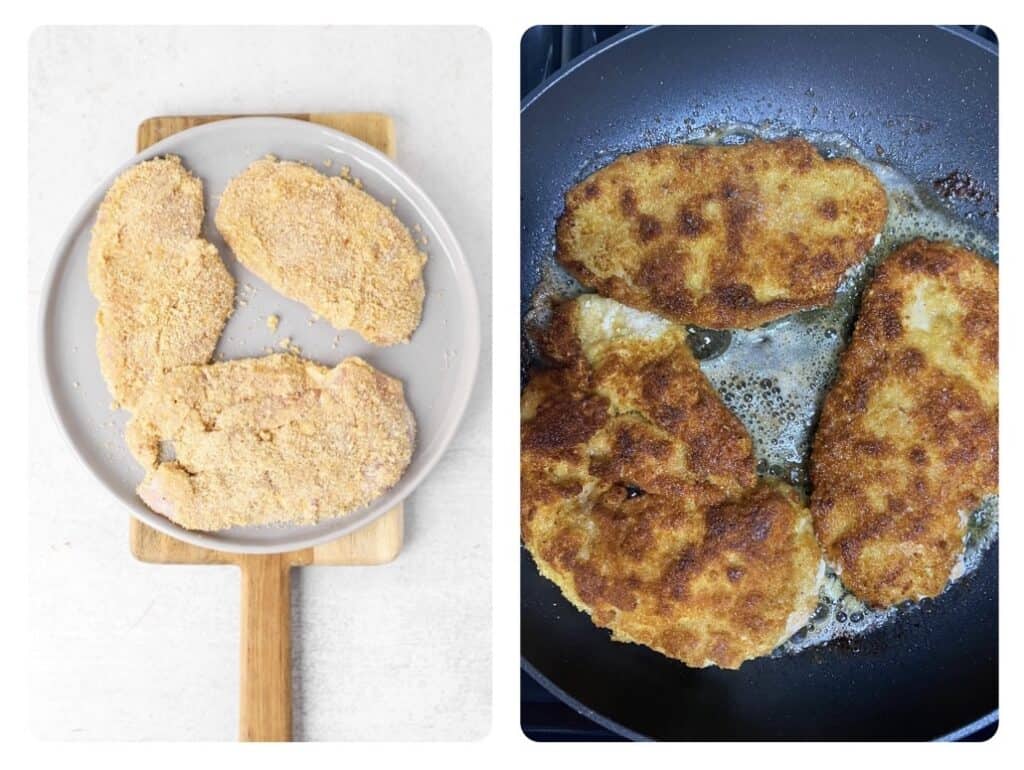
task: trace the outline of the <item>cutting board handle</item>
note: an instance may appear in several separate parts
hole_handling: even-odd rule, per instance
[[[290,741],[292,732],[290,615],[290,562],[286,555],[246,555],[239,558],[241,574],[241,644],[240,741]]]

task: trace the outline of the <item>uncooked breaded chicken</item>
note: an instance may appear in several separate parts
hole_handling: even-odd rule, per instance
[[[540,344],[553,367],[535,371],[523,394],[521,440],[522,501],[521,524],[523,539],[543,575],[555,582],[570,601],[620,641],[641,643],[694,667],[713,665],[734,669],[748,659],[768,653],[801,627],[816,607],[823,565],[806,507],[796,491],[781,483],[757,481],[750,437],[704,378],[688,347],[683,329],[662,319],[590,294],[559,306]]]
[[[99,208],[88,255],[88,276],[91,289],[99,302],[97,317],[97,349],[102,373],[117,403],[132,410],[142,389],[152,378],[174,366],[208,362],[233,306],[234,284],[215,247],[200,237],[204,211],[202,182],[186,170],[178,157],[171,156],[144,161],[120,175],[109,190]]]
[[[397,482],[411,461],[416,423],[404,399],[402,383],[352,356],[331,369],[286,353],[264,357],[177,368],[157,378],[145,391],[125,432],[128,446],[147,473],[137,492],[150,508],[186,528],[210,531],[235,526],[281,523],[310,524],[350,512],[373,501]]]
[[[811,454],[812,506],[817,537],[844,584],[863,601],[879,607],[937,595],[961,572],[968,513],[986,497],[996,493],[998,480],[998,272],[993,262],[951,244],[917,240],[896,251],[880,266],[865,296],[851,341],[842,356],[836,381],[825,399]]]
[[[368,341],[382,346],[407,341],[419,324],[424,296],[422,272],[426,259],[394,212],[341,177],[327,177],[307,165],[267,158],[255,162],[229,183],[222,196],[215,216],[216,225],[239,260],[283,295],[303,303],[338,329],[354,329]]]
[[[888,209],[884,188],[870,171],[852,159],[825,160],[809,142],[796,138],[772,142],[758,140],[738,146],[665,145],[625,155],[586,178],[567,193],[564,212],[557,225],[557,259],[584,285],[630,306],[655,312],[678,323],[714,328],[752,328],[796,311],[829,304],[844,272],[865,257],[884,225]]]

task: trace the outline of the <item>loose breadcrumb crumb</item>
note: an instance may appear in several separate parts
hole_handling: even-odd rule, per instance
[[[290,337],[284,337],[278,342],[278,346],[282,349],[297,355],[302,352],[302,348],[294,343],[293,342]]]

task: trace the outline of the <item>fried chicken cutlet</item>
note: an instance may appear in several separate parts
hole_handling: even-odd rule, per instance
[[[659,314],[676,322],[711,328],[752,328],[796,311],[829,304],[845,271],[860,261],[872,247],[887,218],[887,198],[883,187],[869,170],[850,158],[825,159],[804,139],[794,138],[771,142],[756,140],[743,145],[664,145],[624,155],[570,189],[556,231],[556,259],[584,285],[628,305]]]
[[[341,177],[328,177],[304,164],[267,158],[256,161],[229,183],[220,200],[214,222],[239,261],[281,293],[300,302],[340,330],[352,328],[371,344],[390,345],[409,340],[420,321],[424,296],[422,272],[427,257],[417,247],[409,232],[389,208]]]
[[[357,357],[349,357],[331,369],[286,353],[266,357],[180,367],[156,378],[144,392],[125,433],[129,449],[147,473],[137,492],[150,508],[188,529],[211,531],[236,526],[281,523],[310,524],[350,512],[373,501],[398,481],[411,460],[416,425],[404,398],[402,382],[385,375]],[[171,443],[173,459],[161,450]]]
[[[992,262],[952,244],[915,240],[884,260],[866,293],[850,343],[841,357],[837,378],[825,399],[811,453],[812,509],[817,537],[843,583],[863,601],[879,607],[938,595],[961,572],[968,513],[998,489],[998,271]]]
[[[132,410],[143,388],[152,378],[174,366],[208,362],[233,306],[234,282],[214,246],[200,237],[204,212],[202,182],[190,173],[176,156],[168,156],[143,162],[122,173],[108,190],[99,208],[88,252],[88,281],[100,305],[96,316],[98,354],[101,370],[114,398],[124,407]]]
[[[561,304],[540,343],[553,366],[534,373],[522,396],[521,458],[522,490],[521,526],[523,539],[542,574],[556,583],[568,599],[618,640],[643,644],[694,667],[713,665],[734,669],[748,659],[768,653],[801,627],[816,607],[823,566],[807,510],[796,491],[780,483],[757,481],[750,437],[706,381],[689,349],[683,328],[592,294]]]

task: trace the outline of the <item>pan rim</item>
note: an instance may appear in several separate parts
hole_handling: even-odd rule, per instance
[[[627,740],[641,742],[651,742],[659,739],[631,729],[609,718],[589,707],[557,685],[521,655],[520,660],[520,668],[550,694],[582,716],[592,721],[609,731]],[[991,725],[999,720],[999,709],[997,708],[968,723],[947,733],[930,739],[933,742],[958,742]],[[787,740],[785,737],[778,740]]]
[[[476,385],[481,351],[481,337],[479,299],[473,273],[455,233],[432,199],[395,161],[365,142],[327,126],[298,119],[275,116],[247,116],[214,121],[178,132],[137,153],[121,164],[92,189],[67,224],[51,256],[41,287],[36,329],[38,346],[37,363],[46,395],[48,410],[65,441],[94,480],[125,508],[131,516],[162,533],[195,546],[235,554],[274,554],[306,549],[343,537],[370,524],[407,499],[429,475],[446,452],[462,421]],[[462,304],[468,319],[462,372],[453,391],[451,415],[438,431],[433,450],[414,473],[404,474],[398,482],[404,488],[388,505],[349,522],[348,517],[337,517],[338,526],[325,532],[304,535],[298,527],[294,535],[273,543],[241,542],[218,538],[217,534],[185,529],[151,510],[131,507],[110,487],[83,453],[70,433],[55,397],[55,385],[49,354],[52,347],[46,337],[58,272],[65,263],[64,256],[116,177],[137,163],[167,153],[184,139],[193,139],[206,133],[221,132],[239,124],[298,127],[303,131],[315,131],[342,145],[350,145],[367,155],[381,173],[403,187],[414,206],[422,210],[445,244],[444,257],[454,266]]]
[[[622,43],[664,25],[644,25],[635,27],[628,27],[582,54],[554,75],[541,82],[521,99],[520,116],[563,79],[594,58]],[[590,708],[558,686],[520,653],[520,667],[548,692],[583,716],[614,733],[630,740],[656,740],[651,737],[630,729]],[[971,722],[943,735],[932,737],[932,741],[958,741],[999,720],[999,706]],[[998,46],[956,25],[934,25],[933,28],[949,34],[984,51],[998,59]],[[817,25],[730,25],[734,27],[762,29],[769,28],[798,28],[803,26],[812,28]],[[909,25],[848,25],[866,28],[896,28]],[[677,25],[684,29],[698,29],[702,25]]]
[[[640,25],[630,26],[583,53],[554,75],[541,82],[521,99],[520,114],[524,112],[550,89],[581,66],[597,56],[612,48],[637,36],[652,30],[671,25]],[[934,25],[935,29],[941,30],[977,47],[998,58],[998,49],[996,45],[955,25]],[[735,27],[770,28],[797,28],[801,26],[812,27],[816,25],[730,25]],[[897,27],[902,25],[848,25],[874,28]],[[699,29],[702,25],[675,25],[683,29]]]
[[[596,723],[611,732],[632,741],[655,741],[652,737],[626,727],[584,704],[579,700],[558,686],[521,655],[520,660],[520,667],[536,682],[552,695],[575,710],[579,714]]]

